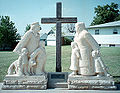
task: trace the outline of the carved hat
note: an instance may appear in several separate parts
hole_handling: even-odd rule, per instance
[[[35,22],[30,25],[32,26],[40,26],[39,23],[40,22]]]
[[[41,28],[39,24],[39,22],[35,22],[31,24],[31,28],[33,29],[38,26],[38,28],[39,26],[41,31]]]

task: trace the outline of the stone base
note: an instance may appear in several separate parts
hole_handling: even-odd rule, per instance
[[[39,76],[16,76],[10,75],[12,76],[6,76],[3,82],[2,89],[5,90],[10,90],[25,89],[40,89],[38,90],[44,89],[42,90],[47,89],[47,80],[48,82],[47,76],[43,75]]]
[[[89,90],[96,90],[94,89],[99,90],[115,90],[116,88],[116,86],[114,86],[114,82],[112,77],[107,77],[103,76],[99,77],[95,76],[86,76],[77,75],[73,76],[69,76],[68,79],[68,89],[75,89],[73,90],[77,89],[82,90],[82,89],[86,90],[84,89]]]

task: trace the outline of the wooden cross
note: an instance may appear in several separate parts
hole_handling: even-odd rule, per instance
[[[77,21],[77,17],[71,17],[73,18],[69,17],[62,17],[62,6],[61,2],[58,2],[56,5],[56,18],[43,18],[41,19],[41,23],[48,24],[56,23],[56,72],[61,72],[61,68],[62,70],[61,65],[61,23],[76,23]]]

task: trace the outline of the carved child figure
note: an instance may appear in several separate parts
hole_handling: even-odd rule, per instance
[[[95,63],[95,71],[97,75],[97,76],[106,75],[104,76],[109,76],[111,75],[107,72],[106,68],[107,68],[103,62],[100,56],[100,52],[101,51],[97,50],[92,52],[92,56],[94,57]]]
[[[34,72],[38,73],[45,74],[43,73],[44,71],[45,62],[46,62],[46,52],[45,52],[45,43],[43,41],[40,41],[39,45],[40,47],[34,51],[31,55],[29,60],[29,67],[31,67],[29,68],[29,72],[31,73],[31,75],[35,74]],[[39,55],[40,59],[38,59],[35,61],[36,58]],[[35,69],[36,65],[39,69]],[[38,64],[38,61],[41,62],[41,64]],[[41,70],[42,72],[40,72]],[[43,62],[44,62],[44,63]],[[43,63],[43,64],[42,63]]]
[[[19,66],[22,70],[22,71],[25,75],[29,75],[28,70],[28,52],[27,48],[22,48],[20,57],[19,58],[19,62],[20,60],[19,64],[20,62]]]
[[[29,65],[28,72],[32,75],[36,74],[34,72],[34,67],[36,64],[36,63],[35,59],[31,58],[29,60]]]
[[[71,59],[71,64],[70,68],[73,72],[72,71],[71,75],[75,75],[80,74],[79,67],[79,63],[81,58],[80,51],[76,42],[72,42],[71,45],[72,50]],[[78,72],[78,73],[77,74],[77,72]]]

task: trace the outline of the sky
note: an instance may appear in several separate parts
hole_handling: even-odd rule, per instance
[[[77,17],[78,22],[84,22],[87,28],[90,25],[93,20],[94,15],[95,17],[94,8],[100,5],[102,6],[108,4],[110,5],[112,1],[113,2],[119,4],[119,10],[120,8],[120,0],[0,0],[0,15],[3,16],[10,16],[11,20],[15,23],[16,28],[18,29],[18,33],[20,33],[20,35],[23,35],[25,30],[25,26],[26,28],[27,24],[31,24],[35,22],[39,22],[42,28],[42,31],[40,32],[44,33],[50,31],[51,29],[54,25],[46,24],[41,24],[41,18],[50,17],[56,17],[56,2],[62,2],[62,17]]]

